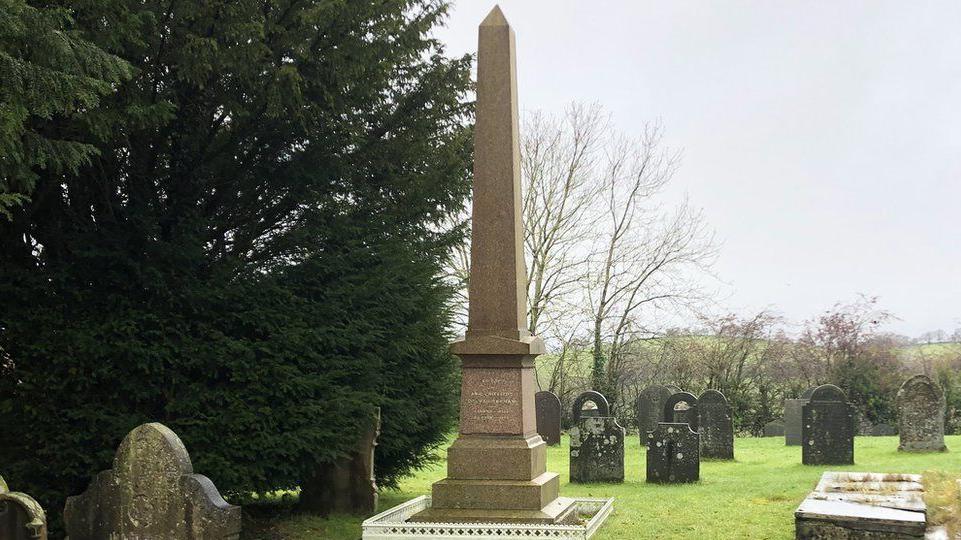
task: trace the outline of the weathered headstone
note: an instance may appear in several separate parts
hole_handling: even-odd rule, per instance
[[[557,395],[548,391],[540,391],[535,394],[536,423],[538,433],[549,446],[560,445],[561,435],[561,404]]]
[[[664,421],[664,405],[674,392],[670,388],[660,385],[652,385],[641,391],[635,402],[635,410],[636,420],[641,442],[641,444],[646,444],[647,438],[647,433],[655,429],[657,424]]]
[[[915,375],[904,382],[898,392],[896,401],[897,405],[900,441],[899,450],[915,452],[945,451],[944,432],[945,400],[943,391],[935,382],[925,375]]]
[[[785,444],[788,446],[798,446],[802,444],[802,407],[807,404],[816,387],[812,387],[803,392],[800,398],[796,399],[786,399],[784,402],[784,419],[783,417]]]
[[[188,540],[237,540],[241,531],[241,507],[227,504],[209,479],[194,473],[188,453],[177,435],[160,423],[149,423],[137,427],[126,436],[115,455],[112,469],[98,473],[84,494],[67,498],[64,514],[64,523],[70,540],[143,539]]]
[[[763,429],[763,437],[783,437],[785,434],[785,426],[783,421],[778,421],[777,420],[766,423]]]
[[[825,465],[854,464],[855,410],[848,402],[842,390],[836,386],[828,384],[820,386],[814,391],[808,404],[804,405],[802,412],[802,462],[806,465]]]
[[[693,394],[686,392],[677,392],[667,399],[664,406],[664,418],[666,423],[686,423],[690,425],[692,430],[697,431],[698,425],[697,399]]]
[[[451,344],[451,352],[461,358],[462,372],[459,432],[447,455],[447,477],[432,485],[431,507],[411,516],[410,521],[435,523],[494,522],[558,523],[567,520],[576,509],[575,500],[559,497],[559,475],[546,470],[546,444],[537,432],[534,395],[536,391],[535,358],[546,351],[543,341],[529,332],[527,322],[527,297],[520,171],[519,128],[514,33],[499,7],[493,8],[479,27],[474,137],[474,158],[468,318],[465,336]]]
[[[45,513],[39,503],[31,497],[23,493],[17,492],[10,492],[2,476],[0,476],[0,540],[47,540],[47,530]]]
[[[583,417],[608,417],[610,408],[607,400],[601,393],[594,391],[585,391],[578,396],[575,400],[572,407],[572,419],[575,424]],[[593,404],[591,408],[585,407],[589,404]]]
[[[647,459],[646,478],[647,483],[683,483],[699,481],[700,452],[700,436],[685,423],[659,423],[656,428],[648,434],[646,458]]]
[[[614,417],[605,416],[603,417],[581,417],[570,431],[570,481],[574,483],[619,483],[624,481],[624,463],[625,431],[617,422]]]
[[[884,423],[877,424],[871,425],[866,435],[871,436],[892,436],[897,434],[896,428],[890,424]]]
[[[697,402],[698,428],[700,435],[700,457],[705,458],[729,460],[734,459],[734,438],[732,412],[725,396],[719,391],[709,389],[702,393]]]
[[[368,428],[361,436],[351,454],[335,462],[323,464],[316,469],[312,477],[302,485],[299,504],[301,508],[315,514],[325,516],[333,512],[353,514],[368,514],[375,511],[377,506],[377,488],[374,473],[374,465],[375,449],[380,428],[380,410],[378,409]]]
[[[920,475],[899,474],[825,472],[817,486],[795,511],[795,538],[799,540],[898,540],[915,538],[919,540],[925,538],[927,526],[924,491]]]

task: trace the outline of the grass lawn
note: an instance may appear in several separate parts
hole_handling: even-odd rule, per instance
[[[947,446],[957,451],[937,454],[903,454],[897,452],[898,437],[857,437],[854,466],[810,467],[801,465],[801,447],[784,447],[783,438],[745,438],[736,440],[736,462],[701,462],[701,482],[696,484],[671,486],[645,484],[645,452],[635,435],[629,436],[626,449],[626,479],[624,484],[568,484],[568,440],[566,435],[561,445],[549,448],[548,469],[560,473],[562,496],[615,497],[615,511],[594,539],[600,540],[623,539],[701,539],[712,538],[793,539],[793,511],[816,483],[824,470],[918,473],[937,470],[961,477],[961,436],[947,436]],[[246,537],[297,540],[356,540],[360,538],[362,517],[336,516],[326,519],[311,516],[291,514],[266,523],[265,531]],[[421,494],[429,494],[431,483],[446,476],[444,464],[438,464],[403,482],[400,490],[382,493],[379,507],[383,510]]]

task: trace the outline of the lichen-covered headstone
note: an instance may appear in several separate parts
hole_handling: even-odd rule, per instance
[[[945,451],[944,434],[945,399],[943,391],[935,382],[925,375],[915,375],[904,382],[897,394],[898,425],[900,438],[899,450],[916,452],[937,451]]]
[[[763,429],[763,437],[783,437],[785,434],[785,426],[783,422],[775,420],[767,423]]]
[[[698,427],[697,397],[690,393],[686,392],[677,392],[668,398],[664,406],[664,421],[668,423],[686,423],[690,425],[692,430],[697,431]]]
[[[697,402],[698,426],[697,430],[700,434],[700,454],[702,458],[730,460],[734,459],[734,438],[732,412],[725,395],[716,390],[707,390],[702,393]]]
[[[700,435],[692,430],[687,423],[659,423],[655,430],[651,431],[648,435],[646,458],[647,458],[646,481],[650,483],[683,483],[699,481],[700,452]]]
[[[635,410],[636,420],[641,442],[641,444],[646,444],[647,438],[647,433],[655,429],[657,424],[664,421],[664,405],[674,392],[670,388],[660,385],[654,385],[646,388],[640,392],[635,402]]]
[[[0,540],[47,540],[47,531],[45,514],[38,502],[28,495],[17,492],[10,492],[2,476],[0,476]]]
[[[802,408],[802,462],[806,465],[849,465],[854,463],[855,410],[848,402],[842,390],[836,386],[828,384],[820,386],[814,391],[809,402]]]
[[[368,514],[376,511],[377,499],[377,489],[374,472],[374,458],[380,427],[380,410],[378,409],[350,454],[334,462],[321,464],[314,472],[313,476],[302,484],[299,504],[302,509],[319,515],[325,516],[333,512],[352,514]]]
[[[609,404],[603,395],[595,391],[585,391],[575,399],[572,408],[572,416],[574,424],[570,432],[570,481],[578,483],[609,482],[622,482],[624,478],[624,443],[625,431],[609,413]]]
[[[561,404],[557,395],[548,391],[539,391],[535,395],[536,428],[538,433],[549,446],[560,445],[561,429]]]
[[[237,540],[241,531],[241,507],[227,504],[209,479],[194,473],[188,453],[178,436],[162,424],[150,423],[137,427],[126,436],[115,455],[112,469],[98,473],[82,495],[67,498],[64,514],[64,523],[70,540],[138,540],[147,539],[180,540]]]

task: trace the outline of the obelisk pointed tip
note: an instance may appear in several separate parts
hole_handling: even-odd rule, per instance
[[[499,6],[500,5],[495,5],[481,24],[481,26],[510,26],[507,20]]]

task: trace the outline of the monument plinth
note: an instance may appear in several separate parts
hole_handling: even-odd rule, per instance
[[[462,359],[462,387],[459,437],[448,450],[448,477],[433,485],[431,507],[411,517],[416,522],[559,523],[573,517],[574,499],[559,498],[559,477],[546,470],[546,444],[536,430],[534,358],[545,351],[543,342],[526,329],[526,273],[524,259],[514,33],[500,9],[495,7],[480,26],[479,34],[471,256],[468,327],[464,338],[453,343],[450,350]]]

